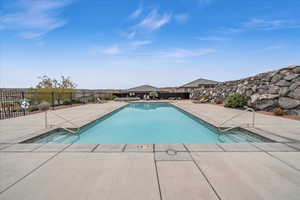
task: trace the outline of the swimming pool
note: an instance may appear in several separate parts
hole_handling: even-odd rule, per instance
[[[78,143],[82,144],[115,143],[217,143],[240,142],[260,142],[261,138],[251,134],[240,131],[231,132],[224,134],[220,134],[216,128],[183,111],[170,103],[150,103],[131,103],[99,119],[83,128],[78,135],[71,134],[64,131],[60,131],[35,139],[30,142],[39,143]]]

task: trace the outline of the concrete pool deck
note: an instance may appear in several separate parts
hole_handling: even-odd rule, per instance
[[[131,199],[156,200],[207,199],[237,200],[244,199],[299,199],[300,193],[300,122],[292,120],[258,114],[256,116],[257,122],[256,129],[269,137],[273,137],[279,143],[215,143],[203,144],[199,143],[189,144],[67,144],[14,144],[44,131],[43,114],[34,114],[28,116],[0,121],[0,199],[6,200],[17,199],[31,200],[74,199]],[[103,104],[92,104],[54,111],[81,126],[125,105],[125,103],[114,102]],[[219,124],[240,111],[207,104],[194,104],[189,101],[172,102],[183,109],[214,125]],[[251,118],[251,113],[246,113],[232,123],[248,123]],[[56,123],[62,123],[58,118]],[[52,117],[51,121],[57,120]]]
[[[70,128],[74,128],[74,125],[71,124],[51,113],[57,114],[77,125],[77,127],[81,127],[111,112],[127,104],[123,102],[107,102],[109,103],[97,104],[90,104],[52,111],[53,110],[48,110],[48,124],[53,125]],[[0,143],[17,143],[41,134],[56,128],[56,127],[45,129],[45,120],[44,113],[37,113],[35,114],[2,120],[0,120]]]

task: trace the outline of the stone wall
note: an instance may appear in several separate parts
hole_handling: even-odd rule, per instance
[[[255,76],[242,79],[234,81],[230,81],[219,83],[216,87],[207,89],[203,88],[200,88],[194,91],[192,95],[192,99],[197,99],[206,96],[210,102],[219,103],[223,103],[226,101],[227,97],[235,93],[239,93],[250,98],[249,99],[248,105],[258,110],[271,111],[275,108],[279,107],[283,109],[286,114],[292,115],[296,115],[300,116],[300,66],[289,66],[289,67],[274,71],[265,73],[259,74]]]

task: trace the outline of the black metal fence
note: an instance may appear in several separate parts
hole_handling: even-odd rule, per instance
[[[48,102],[53,110],[59,108],[81,104],[94,103],[99,99],[104,100],[113,100],[114,96],[121,97],[128,97],[129,93],[107,93],[91,91],[85,91],[63,92],[45,92],[31,91],[27,91],[7,89],[0,89],[0,119],[4,119],[21,116],[37,112],[39,112],[38,106],[41,102],[46,101]],[[189,93],[178,93],[162,92],[158,92],[158,99],[189,99]],[[140,96],[143,98],[144,94]]]
[[[112,98],[112,94],[105,93],[87,92],[31,92],[27,92],[16,90],[5,90],[0,92],[0,119],[3,119],[15,117],[22,116],[39,111],[38,105],[43,101],[47,101],[50,105],[52,110],[67,106],[71,106],[81,104],[92,103],[96,102],[98,98],[103,99],[108,99]]]

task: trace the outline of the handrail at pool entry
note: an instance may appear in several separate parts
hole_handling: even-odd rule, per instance
[[[222,125],[223,125],[227,122],[232,120],[237,117],[243,114],[244,114],[249,111],[252,112],[252,118],[251,127],[255,127],[255,110],[252,108],[245,106],[244,105],[245,110],[242,112],[237,114],[221,123],[218,127],[218,130],[223,133],[231,130],[237,128],[242,128],[243,126],[244,125],[239,125],[230,127],[225,129],[222,129]],[[243,124],[247,126],[245,127],[249,127],[249,124]]]
[[[69,128],[64,127],[60,126],[53,124],[55,125],[49,125],[51,126],[55,126],[59,128],[61,128],[65,130],[74,134],[78,133],[80,129],[78,126],[69,120],[53,112],[49,112],[52,114],[62,119],[66,122],[72,125],[73,125],[76,130],[77,131],[74,131]]]

